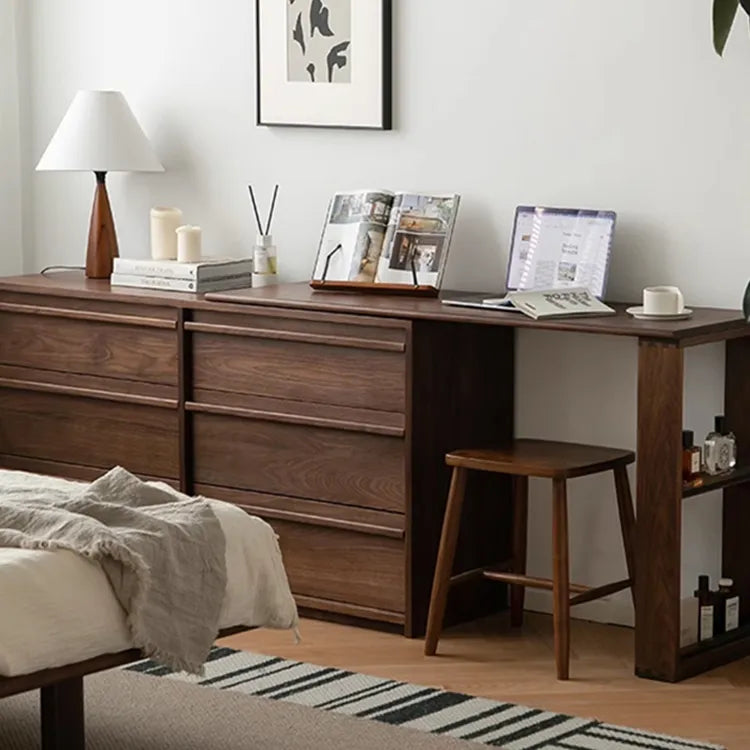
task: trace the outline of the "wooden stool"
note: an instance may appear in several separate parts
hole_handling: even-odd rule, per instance
[[[517,440],[503,450],[463,450],[448,454],[446,460],[453,472],[440,543],[430,603],[425,648],[425,655],[434,655],[442,628],[448,591],[452,585],[478,576],[510,584],[511,624],[516,627],[522,624],[525,587],[552,589],[554,596],[554,632],[557,679],[568,680],[570,643],[570,606],[594,600],[630,587],[633,593],[635,577],[634,548],[635,518],[626,466],[635,460],[634,452],[593,446],[533,440]],[[567,479],[608,471],[613,473],[629,579],[593,588],[569,582],[567,495]],[[451,577],[468,470],[491,472],[511,475],[513,484],[514,518],[512,559],[490,569],[480,569]],[[528,477],[552,478],[553,482],[553,580],[526,576]]]

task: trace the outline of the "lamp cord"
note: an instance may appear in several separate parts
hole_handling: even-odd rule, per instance
[[[39,273],[43,275],[51,271],[72,270],[85,270],[85,266],[59,265],[52,265],[43,268]]]

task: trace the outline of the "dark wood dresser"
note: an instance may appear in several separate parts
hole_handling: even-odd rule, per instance
[[[387,317],[205,300],[199,296],[121,289],[70,272],[0,279],[0,466],[90,480],[117,463],[144,477],[163,479],[186,491],[232,502],[270,522],[278,533],[292,588],[302,609],[394,625],[413,637],[423,633],[448,479],[443,454],[457,447],[493,444],[513,435],[513,328],[463,325],[451,321]],[[509,487],[503,481],[474,487],[463,531],[470,539],[458,569],[467,571],[503,558],[509,542]],[[452,620],[473,617],[505,606],[503,594],[481,581],[457,591],[450,608]]]

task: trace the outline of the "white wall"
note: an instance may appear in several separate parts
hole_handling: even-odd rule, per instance
[[[3,0],[0,4],[0,275],[8,275],[20,272],[22,263],[21,145],[20,137],[19,106],[18,55],[17,38],[19,34],[19,21],[17,0]]]
[[[459,191],[464,199],[447,280],[452,287],[500,287],[514,207],[520,203],[616,208],[619,220],[610,289],[611,298],[636,299],[646,283],[679,283],[690,303],[737,307],[750,272],[750,139],[750,40],[743,22],[722,61],[710,49],[710,2],[631,0],[622,4],[595,0],[404,0],[395,2],[395,131],[388,133],[255,127],[253,0],[133,0],[123,4],[90,0],[32,0],[30,23],[31,155],[38,158],[77,88],[123,89],[169,171],[162,176],[112,175],[110,192],[123,255],[147,255],[147,211],[153,204],[176,204],[205,229],[208,250],[235,255],[249,252],[254,232],[245,185],[251,181],[266,195],[275,181],[282,185],[275,230],[283,276],[290,281],[308,278],[327,200],[334,190],[367,186]],[[633,342],[531,332],[518,337],[518,434],[635,446],[635,347]],[[82,263],[94,179],[88,174],[39,174],[32,177],[34,242],[25,262],[30,270],[52,263]],[[608,481],[582,480],[572,490],[573,570],[579,582],[596,583],[620,576],[623,570],[613,498]],[[722,403],[723,349],[717,346],[689,353],[686,424],[703,436]],[[697,572],[718,573],[720,516],[716,499],[686,503],[684,588],[691,592]],[[531,569],[546,573],[549,545],[547,487],[534,486]],[[579,610],[579,614],[623,621],[631,617],[626,595]],[[529,596],[532,606],[549,606],[545,595]]]

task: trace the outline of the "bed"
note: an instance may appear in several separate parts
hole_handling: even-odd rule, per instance
[[[84,747],[83,714],[83,677],[87,674],[135,661],[144,655],[133,646],[126,623],[126,617],[99,565],[72,552],[0,548],[0,698],[34,689],[41,689],[41,710],[43,750],[77,750]],[[297,611],[288,585],[275,533],[266,523],[227,503],[209,500],[226,539],[227,584],[220,613],[220,636],[256,627],[293,628],[297,626]]]

